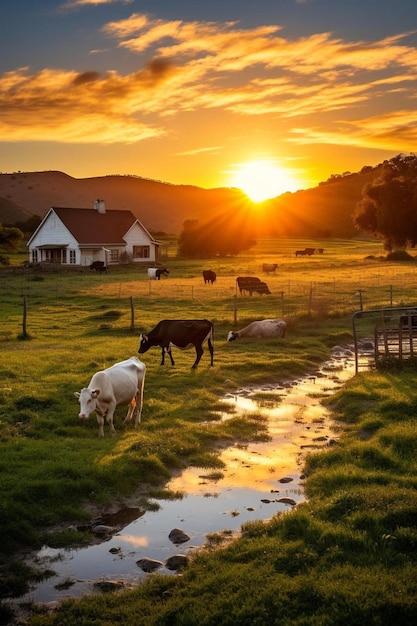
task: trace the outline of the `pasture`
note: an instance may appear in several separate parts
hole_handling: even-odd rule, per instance
[[[170,472],[190,464],[205,468],[218,468],[215,445],[224,440],[248,442],[269,436],[262,413],[217,423],[215,414],[223,395],[242,386],[287,380],[309,371],[325,358],[333,345],[348,342],[351,337],[350,315],[358,309],[358,291],[366,308],[415,303],[417,282],[414,263],[390,263],[382,259],[381,245],[373,242],[343,241],[314,242],[314,246],[326,249],[323,255],[295,258],[294,251],[312,244],[308,241],[268,241],[263,241],[249,254],[231,259],[183,262],[173,255],[164,261],[171,275],[149,282],[145,270],[126,266],[110,268],[108,274],[77,270],[61,273],[28,269],[13,265],[1,272],[0,383],[1,468],[0,475],[0,528],[8,540],[0,548],[4,559],[1,596],[23,589],[32,574],[16,563],[18,551],[47,543],[56,547],[88,540],[82,533],[68,530],[68,526],[127,499],[149,506],[153,494],[161,492]],[[196,371],[191,370],[195,353],[173,349],[176,366],[160,366],[160,350],[155,347],[142,357],[147,366],[142,423],[137,429],[122,425],[125,408],[115,410],[116,437],[98,438],[96,418],[79,424],[78,405],[72,393],[85,387],[94,372],[137,354],[139,333],[148,331],[163,318],[209,318],[214,324],[214,367],[210,367],[207,348]],[[320,567],[315,555],[319,549],[312,537],[324,532],[331,534],[331,515],[316,508],[324,520],[310,521],[309,508],[317,497],[342,512],[340,489],[349,491],[351,470],[346,457],[339,468],[336,450],[330,491],[319,462],[311,465],[313,502],[285,521],[277,521],[266,531],[257,527],[249,529],[243,548],[257,564],[268,538],[285,546],[287,566],[272,547],[277,573],[300,557],[300,573],[318,576],[304,569],[310,563]],[[360,375],[336,406],[342,420],[350,419],[350,436],[360,424],[375,433],[384,419],[378,413],[379,402],[386,403],[395,381],[381,374],[374,383],[369,373]],[[284,317],[288,323],[286,337],[278,340],[242,340],[227,344],[227,334],[258,318]],[[236,623],[237,607],[242,600],[219,600],[217,620],[194,607],[184,624]],[[130,611],[124,618],[130,624],[174,623],[163,612],[153,621],[152,595],[181,583],[159,581],[158,577],[147,588],[152,590],[147,621],[140,621],[133,606],[135,596],[129,596]],[[238,275],[256,275],[268,283],[272,296],[237,296],[235,280]],[[230,563],[235,560],[243,571],[239,544],[213,558],[227,580],[241,576]],[[409,416],[414,402],[410,373],[394,396]],[[195,571],[206,570],[208,586],[213,592],[219,585],[210,575],[210,557],[204,554]],[[262,275],[262,262],[278,262],[276,275]],[[203,268],[216,271],[217,283],[204,285]],[[370,467],[386,454],[376,448],[368,457]],[[407,588],[406,557],[397,575]],[[348,540],[360,551],[366,545],[353,533]],[[380,563],[373,563],[374,572],[365,584],[374,585]],[[249,610],[238,623],[257,623]],[[229,623],[220,620],[226,606],[233,618]],[[55,623],[52,618],[38,616],[32,623]],[[23,304],[26,308],[26,337],[22,338]],[[358,533],[365,532],[366,518],[360,519]],[[296,542],[297,525],[305,543]],[[379,522],[382,537],[391,533]],[[332,567],[337,561],[337,551],[327,565]],[[394,540],[380,538],[389,549]],[[352,577],[352,572],[339,570],[342,577]],[[415,531],[409,530],[409,542],[415,541]],[[179,608],[174,597],[170,610]],[[411,436],[404,423],[404,438]],[[146,606],[140,590],[140,604]],[[331,579],[326,584],[331,595]],[[251,576],[258,578],[251,565]],[[404,478],[402,489],[408,488]]]

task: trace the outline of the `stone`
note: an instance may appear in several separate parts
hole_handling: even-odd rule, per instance
[[[170,541],[175,544],[179,544],[184,543],[190,540],[190,536],[187,535],[183,530],[175,528],[170,532],[169,537]]]
[[[181,570],[187,567],[188,565],[188,557],[184,555],[178,554],[179,555],[174,555],[168,558],[165,563],[166,567],[170,570]]]
[[[150,573],[163,566],[163,564],[161,561],[148,558],[145,557],[137,561],[136,564],[145,572]]]

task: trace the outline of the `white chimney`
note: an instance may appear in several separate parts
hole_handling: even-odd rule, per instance
[[[106,210],[104,200],[100,199],[98,199],[94,201],[94,209],[95,209],[101,214],[105,214],[106,212]]]

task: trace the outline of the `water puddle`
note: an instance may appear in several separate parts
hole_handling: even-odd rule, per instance
[[[163,562],[158,573],[173,574],[166,565],[167,559],[178,554],[188,555],[206,542],[207,534],[226,531],[236,535],[245,521],[266,520],[278,512],[289,510],[305,498],[302,485],[302,468],[305,455],[329,444],[335,433],[330,414],[320,403],[323,396],[334,394],[354,373],[354,354],[336,347],[331,358],[312,376],[302,378],[287,386],[268,386],[254,390],[240,390],[223,401],[234,406],[235,414],[260,411],[268,420],[270,441],[222,449],[220,455],[225,467],[221,472],[192,468],[171,479],[167,489],[184,493],[182,499],[157,501],[160,510],[143,512],[139,509],[126,509],[117,517],[107,518],[105,522],[119,530],[96,545],[78,549],[56,550],[45,546],[36,556],[35,563],[37,567],[53,570],[55,574],[40,584],[24,597],[19,599],[19,604],[30,601],[45,603],[83,595],[97,589],[97,582],[116,581],[125,588],[136,584],[148,575],[136,564],[140,559],[147,558]],[[191,538],[180,545],[172,542],[168,537],[173,528],[180,528]],[[223,417],[231,416],[228,410]]]

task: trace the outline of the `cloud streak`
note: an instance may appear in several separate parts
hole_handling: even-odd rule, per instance
[[[138,71],[125,75],[115,72],[81,72],[48,68],[32,74],[29,67],[15,69],[0,76],[0,141],[58,141],[70,143],[134,143],[171,134],[176,116],[198,112],[217,111],[249,119],[268,116],[273,120],[285,120],[284,140],[299,143],[309,142],[351,144],[397,150],[416,143],[415,91],[417,71],[417,49],[406,43],[416,32],[401,33],[375,41],[344,41],[325,32],[296,39],[284,38],[280,25],[267,25],[245,30],[236,23],[166,21],[134,12],[128,19],[108,23],[102,30],[104,35],[117,46],[136,56],[141,66]],[[74,9],[89,4],[103,4],[107,0],[75,0],[65,5]]]

